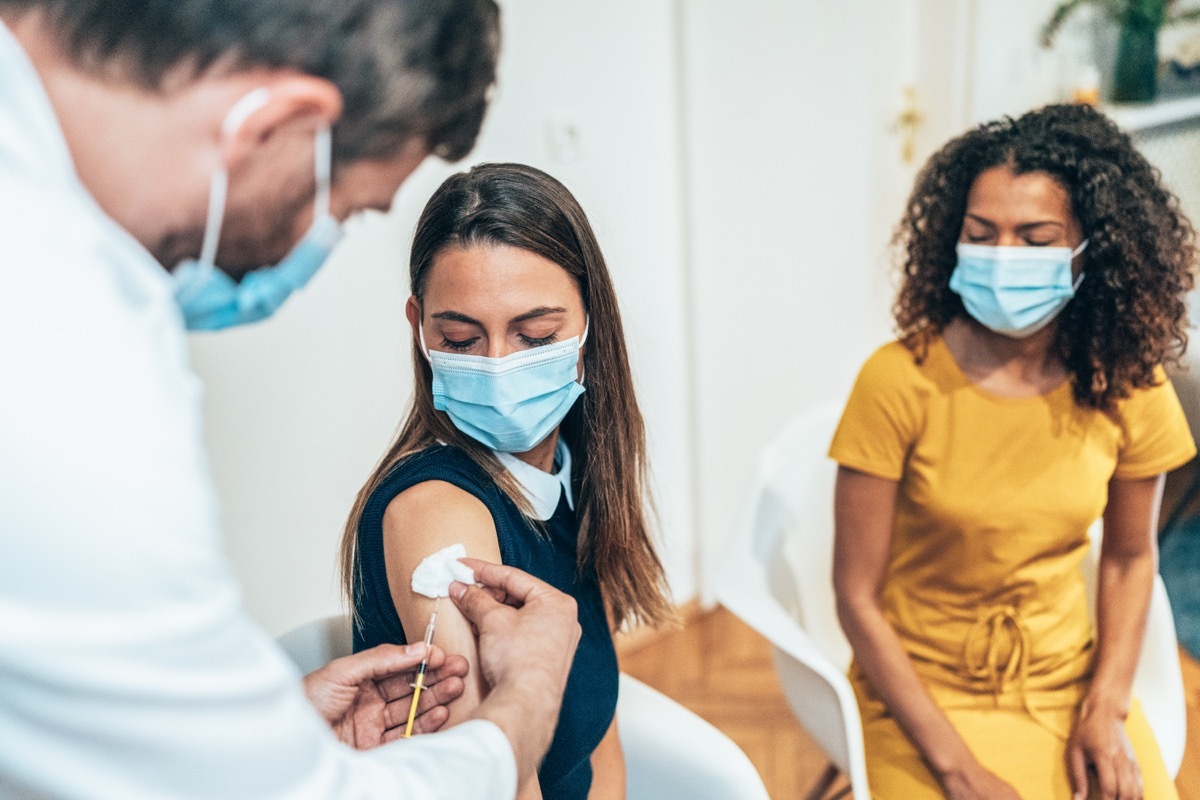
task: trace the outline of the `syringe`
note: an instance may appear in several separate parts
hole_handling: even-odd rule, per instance
[[[403,738],[411,738],[412,730],[417,712],[419,697],[423,688],[430,648],[432,643],[437,615],[437,608],[440,597],[435,600],[435,604],[425,633],[424,642],[426,650],[425,655],[418,668],[416,679],[412,686],[414,690],[406,727]]]

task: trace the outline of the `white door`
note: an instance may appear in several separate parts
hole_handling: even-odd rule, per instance
[[[964,60],[968,8],[955,0],[863,0],[853,3],[824,0],[683,0],[680,28],[686,180],[695,463],[693,475],[703,600],[712,601],[712,582],[758,451],[789,419],[822,401],[844,398],[863,359],[890,337],[891,278],[887,245],[919,162],[964,123],[967,87]],[[896,123],[908,106],[907,93],[912,91],[920,120],[914,131]]]

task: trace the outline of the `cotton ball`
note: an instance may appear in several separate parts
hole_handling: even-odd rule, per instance
[[[466,556],[466,547],[462,544],[454,544],[440,550],[423,559],[412,574],[411,585],[412,591],[430,598],[447,597],[450,583],[456,581],[474,585],[475,579],[473,570],[457,560]]]

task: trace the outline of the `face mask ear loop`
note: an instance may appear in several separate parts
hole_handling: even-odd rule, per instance
[[[425,341],[423,325],[423,319],[422,320],[418,325],[418,342],[422,353],[430,364],[432,363],[428,348]],[[420,312],[423,318],[423,309]]]
[[[332,155],[332,142],[331,131],[328,125],[322,125],[316,134],[315,147],[316,192],[314,204],[314,220],[328,215],[330,210],[331,169]]]
[[[579,349],[582,353],[583,347],[587,340],[590,327],[590,315],[585,315],[585,329],[580,339]],[[581,354],[580,361],[580,375],[578,382],[581,386],[584,385],[586,374],[586,364],[584,363]]]
[[[214,172],[210,185],[210,191],[205,231],[199,261],[199,267],[203,273],[210,273],[215,267],[215,259],[220,238],[228,191],[228,173],[223,161],[220,168]],[[221,125],[221,134],[222,144],[235,135],[248,117],[266,103],[269,98],[269,90],[265,87],[259,87],[240,98],[230,109]],[[184,297],[179,300],[186,303],[189,298]],[[200,285],[203,281],[197,281],[196,286]]]
[[[204,238],[199,261],[203,269],[209,270],[214,267],[217,247],[219,242],[225,208],[228,184],[228,174],[223,168],[214,173],[210,185],[210,193],[208,211]]]
[[[1072,261],[1085,250],[1089,242],[1089,239],[1084,239],[1078,247],[1072,251],[1071,256]],[[1072,291],[1076,292],[1083,281],[1085,274],[1085,272],[1081,269],[1080,273],[1073,283]]]

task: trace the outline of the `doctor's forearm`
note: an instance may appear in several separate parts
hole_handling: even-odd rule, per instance
[[[562,692],[553,680],[540,681],[536,674],[526,674],[525,680],[518,684],[500,684],[494,687],[473,713],[472,717],[491,721],[501,729],[511,744],[516,762],[519,787],[526,787],[531,778],[536,780],[536,769],[549,748],[561,706]]]

